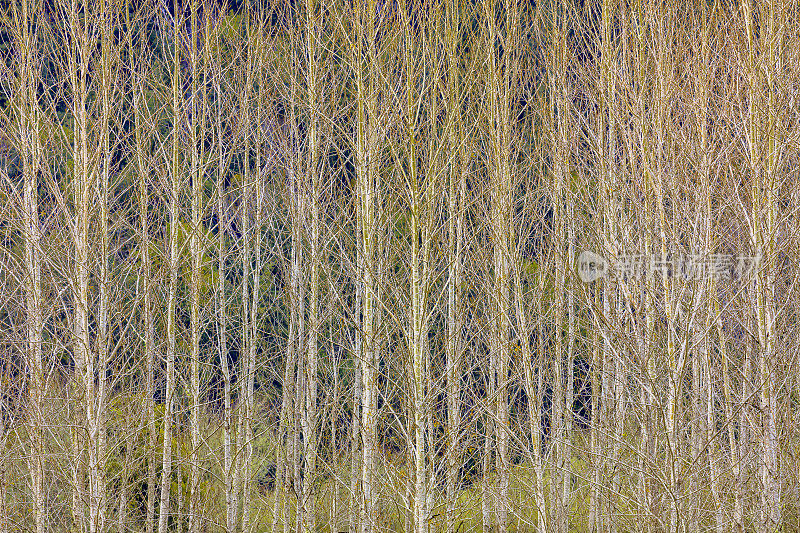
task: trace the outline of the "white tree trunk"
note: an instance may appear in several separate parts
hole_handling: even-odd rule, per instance
[[[199,511],[199,493],[200,462],[199,451],[201,445],[200,424],[200,282],[202,253],[200,238],[201,226],[201,198],[204,185],[203,171],[200,166],[202,155],[198,147],[198,127],[203,129],[204,111],[198,103],[198,77],[200,73],[197,45],[198,39],[191,37],[189,62],[191,70],[191,93],[189,97],[189,107],[190,121],[189,125],[191,198],[191,232],[189,245],[191,261],[190,288],[191,299],[190,310],[190,375],[191,401],[190,408],[191,442],[189,488],[189,507],[188,511],[189,533],[199,533],[202,517]],[[196,0],[192,0],[190,7],[190,32],[193,37],[200,31],[197,19],[198,9]],[[202,84],[205,88],[205,75]],[[206,102],[204,97],[201,106]],[[203,137],[204,131],[199,136]]]
[[[445,20],[448,69],[448,91],[445,104],[452,121],[448,133],[449,156],[447,221],[448,225],[447,238],[447,334],[446,355],[447,442],[446,461],[446,533],[455,533],[455,510],[457,497],[461,434],[461,377],[463,345],[462,336],[463,306],[459,304],[462,293],[460,289],[463,273],[464,214],[466,203],[466,151],[462,146],[464,139],[461,117],[462,108],[458,77],[460,25],[461,19],[460,7],[454,0],[447,3]]]
[[[44,533],[47,513],[45,506],[44,479],[44,466],[45,442],[43,429],[44,425],[44,369],[42,359],[42,330],[43,326],[42,309],[39,211],[38,206],[38,174],[40,162],[40,135],[36,97],[36,85],[39,79],[35,70],[37,62],[35,41],[37,36],[32,26],[31,6],[24,0],[22,4],[21,25],[16,35],[18,48],[20,52],[17,68],[20,73],[17,113],[19,117],[19,135],[23,180],[22,208],[24,229],[22,233],[24,244],[24,289],[25,293],[26,335],[25,359],[28,370],[29,412],[31,442],[28,463],[33,504],[34,524],[36,533]],[[6,437],[4,426],[3,445]],[[3,519],[4,528],[7,520]]]
[[[159,511],[159,524],[158,533],[167,533],[168,520],[170,512],[170,491],[173,460],[172,451],[175,383],[175,368],[177,345],[176,318],[177,283],[178,279],[178,259],[179,192],[182,180],[181,162],[179,157],[181,144],[178,135],[182,121],[182,101],[180,74],[180,23],[176,22],[174,34],[174,50],[172,80],[173,130],[171,167],[168,200],[169,219],[170,229],[168,239],[169,252],[168,256],[169,282],[167,306],[167,358],[165,406],[163,420],[163,436],[162,469]]]
[[[355,153],[357,181],[357,193],[359,205],[357,226],[360,237],[360,277],[363,283],[362,308],[361,372],[362,376],[361,421],[360,427],[362,447],[361,474],[361,533],[373,533],[377,524],[375,478],[377,462],[377,365],[376,332],[378,293],[378,286],[375,269],[377,241],[376,208],[380,204],[378,196],[377,128],[378,112],[377,106],[378,68],[376,33],[376,10],[373,2],[369,1],[364,5],[359,5],[358,42],[355,59],[357,63],[356,80],[357,130]],[[366,73],[361,65],[367,63]]]
[[[320,273],[320,215],[321,188],[322,184],[319,140],[319,109],[318,86],[320,21],[315,0],[305,0],[306,73],[306,102],[310,114],[307,135],[308,146],[305,181],[310,188],[310,232],[308,236],[310,248],[309,267],[309,284],[307,357],[305,383],[305,405],[303,409],[303,422],[305,473],[303,485],[302,526],[303,533],[310,533],[316,530],[317,425],[317,371],[318,364],[317,360],[319,327]]]

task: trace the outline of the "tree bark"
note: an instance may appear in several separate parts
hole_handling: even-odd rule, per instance
[[[156,469],[157,428],[155,410],[155,378],[156,374],[155,347],[155,321],[153,311],[153,290],[151,277],[152,269],[149,213],[150,191],[148,182],[149,170],[146,160],[148,144],[148,139],[142,130],[145,122],[141,108],[142,66],[134,50],[132,37],[134,32],[128,32],[128,50],[133,63],[131,84],[137,88],[132,91],[132,103],[136,166],[138,175],[138,206],[140,241],[140,257],[143,301],[142,312],[144,319],[144,355],[146,362],[146,419],[148,428],[147,489],[145,519],[145,533],[153,533],[155,529],[155,499],[157,478]],[[130,24],[128,16],[125,23]]]
[[[173,113],[172,148],[171,167],[168,200],[169,220],[168,253],[169,282],[167,308],[167,360],[165,406],[163,420],[163,433],[162,472],[159,511],[159,526],[158,533],[167,533],[168,519],[170,512],[170,491],[173,461],[172,450],[175,383],[175,367],[177,346],[176,317],[177,284],[178,278],[178,259],[179,193],[181,182],[180,146],[178,136],[183,122],[182,115],[180,72],[180,30],[182,17],[179,17],[173,30],[174,47],[172,81],[172,99]],[[176,0],[175,12],[178,13]]]
[[[303,510],[302,529],[304,533],[314,532],[316,527],[317,427],[317,385],[318,349],[320,282],[320,222],[321,178],[319,136],[319,112],[318,83],[320,35],[319,29],[320,21],[315,0],[306,0],[305,4],[306,16],[305,25],[307,85],[306,96],[309,115],[309,124],[307,136],[308,146],[305,181],[310,188],[310,235],[308,235],[310,251],[309,264],[309,276],[308,329],[305,401],[303,421],[305,472],[303,487]]]
[[[377,100],[378,72],[375,0],[367,0],[364,5],[359,5],[355,63],[357,122],[355,155],[357,182],[357,194],[359,205],[357,226],[360,238],[359,277],[363,284],[362,303],[361,359],[360,364],[362,378],[361,419],[360,427],[362,447],[361,474],[361,533],[373,533],[377,524],[377,493],[375,489],[375,474],[377,454],[377,363],[376,334],[378,290],[375,268],[377,240],[376,209],[379,205],[377,124],[378,116]],[[363,66],[366,61],[366,72]]]
[[[460,288],[463,274],[464,214],[466,203],[466,160],[461,119],[462,107],[458,65],[459,61],[458,42],[461,37],[461,19],[460,7],[456,1],[448,1],[445,22],[448,69],[448,90],[445,104],[451,118],[448,140],[450,155],[448,174],[447,247],[448,251],[446,357],[447,440],[446,495],[446,533],[455,533],[455,510],[457,497],[461,435],[461,377],[463,345],[462,336],[463,306],[458,303],[463,295]]]
[[[189,96],[189,115],[191,203],[190,253],[191,259],[190,290],[191,295],[190,314],[191,339],[190,370],[191,403],[190,407],[191,441],[189,485],[188,533],[199,533],[202,517],[199,511],[199,494],[200,462],[199,451],[201,444],[200,411],[200,284],[202,251],[200,239],[203,186],[204,177],[201,166],[202,154],[198,146],[198,128],[203,128],[204,116],[204,101],[198,106],[198,78],[200,70],[196,35],[199,31],[197,1],[192,0],[190,7],[190,27],[191,41],[189,62],[191,71],[191,92]],[[205,68],[203,68],[203,87],[205,88]],[[200,131],[200,138],[203,138],[204,131]]]
[[[24,190],[22,196],[24,256],[25,329],[26,335],[25,358],[28,374],[29,425],[31,438],[28,465],[33,503],[34,525],[36,533],[44,533],[47,513],[45,506],[44,477],[44,371],[42,356],[42,331],[43,327],[42,308],[40,245],[41,235],[39,223],[38,176],[41,154],[36,87],[38,77],[35,71],[37,62],[35,41],[37,37],[28,0],[22,0],[21,27],[17,32],[17,46],[20,51],[18,68],[20,72],[20,81],[17,113],[19,117],[19,137]]]

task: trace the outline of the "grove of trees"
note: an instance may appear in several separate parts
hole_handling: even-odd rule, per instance
[[[800,194],[800,10],[799,0],[242,0],[8,0],[0,12],[0,533],[247,532],[414,533],[800,531],[800,355],[798,244]],[[577,257],[586,250],[606,258],[615,271],[584,283]]]

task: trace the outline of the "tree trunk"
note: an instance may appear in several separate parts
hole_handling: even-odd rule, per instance
[[[516,263],[513,271],[515,276],[514,283],[515,292],[514,297],[517,322],[517,338],[519,343],[524,377],[524,389],[527,400],[528,427],[531,436],[532,458],[535,477],[534,494],[537,518],[537,533],[543,533],[547,531],[547,515],[546,502],[544,494],[544,465],[541,452],[541,438],[542,434],[541,417],[542,401],[541,384],[534,382],[535,375],[541,376],[542,363],[544,358],[541,320],[542,312],[543,275],[539,273],[540,280],[537,284],[538,292],[534,297],[537,302],[537,315],[541,321],[536,335],[538,347],[542,348],[537,350],[537,367],[535,373],[533,366],[533,354],[531,350],[530,340],[531,334],[521,273],[522,251],[518,250]]]
[[[461,121],[462,104],[458,76],[460,26],[461,16],[458,3],[449,1],[446,8],[446,31],[449,91],[445,102],[452,121],[448,134],[448,145],[450,150],[447,217],[448,229],[447,258],[448,272],[447,279],[446,382],[447,416],[446,517],[446,533],[455,533],[455,508],[457,498],[461,435],[461,377],[463,345],[462,336],[463,306],[458,304],[463,295],[460,289],[463,273],[464,214],[466,203],[466,150],[461,147],[464,140]]]
[[[363,337],[358,333],[355,340],[356,348],[353,357],[353,403],[350,440],[351,463],[350,468],[350,491],[348,529],[349,533],[361,533],[360,496],[361,456],[361,412],[363,389],[362,373],[363,349]],[[356,279],[356,314],[360,316],[363,303],[363,283]],[[361,252],[357,252],[357,256],[361,257]]]
[[[497,469],[496,492],[496,510],[498,533],[506,533],[508,528],[509,494],[509,474],[508,451],[509,434],[508,375],[510,355],[510,292],[509,243],[511,229],[512,203],[512,180],[511,139],[514,119],[511,113],[510,100],[514,97],[517,63],[519,22],[517,5],[505,5],[506,15],[504,23],[505,33],[500,34],[495,15],[496,5],[487,2],[485,18],[488,26],[487,55],[488,108],[490,124],[489,133],[489,165],[492,183],[491,215],[492,221],[490,229],[493,246],[493,284],[492,309],[494,313],[490,345],[493,363],[490,372],[497,389],[492,397],[496,436],[496,463]],[[505,45],[501,56],[497,46],[497,39],[502,39]]]
[[[378,84],[378,67],[376,33],[376,8],[371,0],[359,7],[358,42],[355,59],[357,63],[356,82],[357,132],[355,156],[357,181],[357,193],[359,205],[357,226],[360,237],[361,249],[359,269],[363,281],[362,310],[361,371],[362,375],[361,422],[362,449],[361,474],[361,533],[373,533],[377,524],[377,492],[375,488],[375,474],[377,454],[377,354],[375,336],[377,319],[378,287],[375,268],[377,242],[376,209],[380,204],[378,196],[377,94]],[[366,60],[367,66],[366,73],[362,66]]]
[[[758,462],[761,481],[761,497],[757,530],[761,532],[773,531],[781,526],[781,501],[779,471],[779,453],[776,422],[777,414],[777,382],[775,372],[775,334],[774,330],[775,310],[775,289],[774,268],[775,264],[776,184],[777,159],[775,151],[777,138],[775,97],[776,91],[775,70],[782,68],[779,62],[781,41],[776,24],[780,24],[774,1],[759,13],[761,37],[756,41],[754,15],[755,7],[750,0],[742,4],[744,14],[747,39],[748,122],[746,132],[749,150],[749,161],[752,184],[751,240],[757,257],[766,263],[755,272],[754,308],[758,339],[758,362],[761,418],[761,451],[763,459]],[[766,101],[762,103],[763,93],[758,92],[763,82],[768,87]],[[768,68],[762,69],[756,62],[766,61]],[[759,50],[759,45],[766,40],[766,50]],[[761,142],[762,131],[767,131],[765,140]],[[766,72],[766,80],[761,79],[761,72]]]
[[[306,18],[305,22],[306,38],[307,102],[310,115],[307,136],[308,147],[306,169],[306,182],[310,187],[310,240],[309,275],[308,329],[305,401],[303,423],[305,470],[302,499],[302,532],[309,533],[316,530],[317,394],[317,362],[319,322],[320,276],[320,220],[321,178],[319,140],[318,94],[319,28],[320,22],[315,0],[305,0]]]
[[[177,344],[176,321],[176,311],[178,268],[179,193],[181,184],[180,147],[178,135],[182,121],[182,114],[180,72],[180,25],[176,23],[174,34],[174,49],[172,81],[173,129],[171,170],[170,177],[170,192],[168,196],[169,221],[170,227],[168,240],[169,252],[168,256],[169,274],[169,283],[167,309],[167,356],[165,405],[163,423],[162,477],[159,510],[159,533],[167,533],[170,504],[170,495],[172,468],[172,451],[175,381],[175,368]],[[176,5],[175,13],[179,12]]]
[[[149,210],[150,192],[148,182],[149,170],[145,159],[148,142],[142,131],[144,122],[141,109],[140,90],[133,90],[133,104],[136,166],[139,177],[139,219],[142,291],[143,295],[142,314],[144,318],[144,354],[146,361],[146,417],[148,429],[147,482],[147,489],[145,519],[145,533],[153,533],[155,529],[155,495],[157,478],[156,473],[156,463],[157,431],[155,411],[155,323],[153,311],[151,278],[152,270],[150,246],[150,235]],[[132,84],[137,87],[141,87],[142,79],[137,61],[132,68],[133,77]],[[135,58],[131,34],[129,34],[128,48],[131,57]]]
[[[42,358],[42,308],[39,212],[38,207],[38,174],[40,162],[40,136],[36,95],[37,74],[34,69],[37,63],[36,52],[36,33],[33,28],[33,14],[27,0],[22,1],[21,27],[17,34],[20,57],[17,67],[20,71],[19,104],[17,111],[19,118],[20,157],[22,165],[23,182],[22,207],[24,229],[23,233],[25,274],[24,278],[26,333],[25,360],[29,375],[28,393],[29,397],[30,450],[27,461],[30,478],[35,529],[36,533],[44,533],[47,513],[45,508],[44,465],[45,444],[44,433],[44,370]],[[4,478],[2,487],[6,487]]]
[[[189,62],[191,70],[191,80],[190,109],[186,110],[190,113],[189,133],[190,139],[191,223],[190,249],[191,263],[190,288],[191,297],[190,312],[191,339],[190,370],[191,403],[190,407],[191,441],[189,490],[188,529],[189,533],[199,533],[202,517],[199,511],[199,493],[200,463],[199,450],[201,445],[200,424],[200,285],[202,250],[200,241],[201,223],[201,197],[203,193],[203,172],[200,166],[202,155],[198,149],[198,126],[204,122],[204,111],[198,104],[198,76],[200,72],[197,45],[198,39],[192,37],[191,41]],[[190,7],[190,32],[193,37],[199,32],[197,17],[198,9],[196,0],[192,0]],[[204,88],[206,80],[202,79]],[[200,132],[201,138],[205,132]]]

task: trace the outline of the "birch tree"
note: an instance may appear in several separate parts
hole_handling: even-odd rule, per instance
[[[508,387],[510,350],[510,245],[514,174],[516,170],[511,159],[511,145],[516,125],[511,105],[516,101],[519,80],[520,28],[521,6],[515,2],[503,5],[488,1],[483,3],[487,61],[485,82],[487,95],[486,109],[488,154],[487,169],[490,175],[491,213],[490,233],[493,251],[492,269],[493,283],[491,299],[492,327],[490,346],[491,361],[489,370],[490,380],[497,386],[496,390],[488,389],[493,395],[492,415],[496,439],[497,499],[494,505],[497,515],[497,525],[499,533],[504,533],[508,530],[509,495],[509,464],[508,459],[509,423]],[[498,12],[505,14],[502,26],[498,23]],[[490,527],[484,515],[484,531]]]
[[[17,79],[14,85],[16,100],[14,113],[17,117],[17,127],[12,136],[18,149],[22,176],[21,188],[12,186],[6,166],[3,170],[3,177],[11,192],[10,196],[19,207],[23,219],[24,265],[23,280],[25,299],[25,338],[24,359],[28,374],[30,443],[30,448],[28,465],[35,532],[41,533],[45,531],[47,512],[45,505],[45,469],[44,398],[45,376],[42,358],[42,339],[43,321],[41,279],[41,239],[38,191],[39,185],[38,175],[43,154],[40,144],[40,114],[37,93],[37,84],[39,79],[40,59],[38,48],[39,33],[34,18],[36,5],[23,0],[21,6],[15,5],[12,13],[15,30],[13,36],[17,53],[14,67]]]
[[[167,202],[169,217],[169,230],[167,238],[169,281],[167,301],[167,325],[166,382],[165,405],[163,420],[162,480],[160,490],[159,517],[158,533],[166,533],[170,511],[170,499],[173,453],[172,449],[176,379],[175,368],[177,353],[176,308],[179,261],[178,239],[180,188],[182,184],[181,149],[183,117],[183,109],[181,87],[181,34],[183,26],[183,17],[176,0],[172,25],[172,59],[171,80],[172,126],[170,144],[171,154],[165,178],[165,188],[169,187],[167,193]]]
[[[461,417],[462,404],[460,387],[464,346],[462,334],[464,306],[460,303],[464,295],[462,291],[465,238],[465,227],[467,160],[469,156],[469,147],[465,145],[471,127],[463,122],[462,116],[468,91],[463,85],[463,80],[469,80],[469,71],[462,74],[462,61],[458,46],[466,40],[464,26],[471,13],[469,6],[456,1],[450,1],[445,5],[443,18],[445,40],[444,45],[447,73],[447,85],[443,93],[443,104],[448,117],[447,144],[448,148],[447,169],[447,291],[446,396],[447,400],[446,503],[445,517],[447,533],[453,533],[455,526],[455,508],[458,486],[458,474],[462,426]]]
[[[349,63],[353,73],[355,88],[354,161],[356,172],[356,180],[358,251],[355,263],[358,270],[357,282],[360,286],[360,315],[359,368],[354,397],[360,416],[356,438],[360,443],[361,451],[358,497],[361,533],[369,533],[375,530],[377,518],[375,480],[377,445],[377,347],[376,335],[379,313],[379,285],[376,276],[376,263],[379,237],[377,211],[381,204],[378,142],[381,129],[378,106],[380,79],[378,23],[376,2],[370,0],[354,4],[352,16],[354,34],[346,36],[345,47],[350,50]]]
[[[200,293],[201,260],[203,252],[201,248],[201,214],[203,197],[204,171],[202,167],[202,149],[198,145],[198,138],[203,139],[205,131],[205,100],[198,93],[198,81],[203,81],[203,97],[205,93],[205,65],[201,68],[198,53],[198,34],[205,40],[209,37],[201,32],[198,19],[198,6],[196,0],[192,0],[190,5],[189,48],[189,59],[191,82],[189,100],[189,123],[191,208],[190,244],[191,266],[190,290],[191,294],[191,316],[190,320],[191,334],[190,376],[191,384],[191,435],[189,515],[189,533],[199,532],[201,518],[198,513],[198,489],[200,470],[199,450],[200,446]]]
[[[772,531],[781,524],[779,468],[779,452],[777,438],[777,386],[775,372],[775,258],[776,246],[775,237],[779,183],[779,147],[783,131],[777,128],[776,89],[776,75],[782,71],[783,20],[780,8],[773,2],[757,6],[752,2],[744,2],[742,8],[747,41],[744,71],[748,93],[748,115],[746,119],[747,161],[752,187],[752,213],[750,221],[751,242],[757,257],[763,258],[764,263],[754,277],[755,321],[758,333],[758,384],[760,392],[762,461],[758,464],[761,483],[761,498],[758,522],[758,531]],[[760,16],[760,31],[764,31],[764,37],[760,39],[755,36],[755,12],[757,8]],[[756,66],[757,52],[768,65],[763,75]],[[757,89],[763,83],[767,87],[767,95]]]

